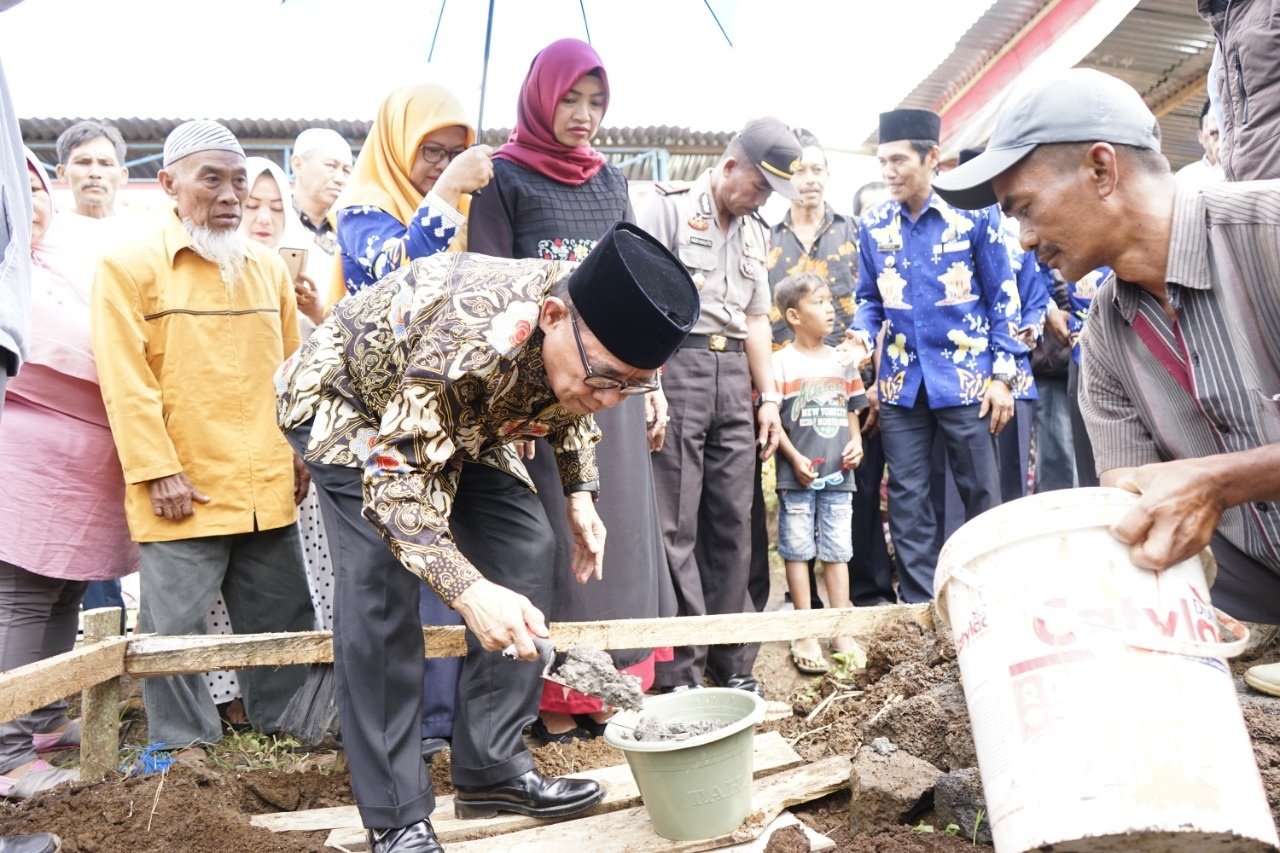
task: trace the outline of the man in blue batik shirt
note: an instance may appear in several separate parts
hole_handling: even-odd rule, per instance
[[[931,600],[940,539],[930,493],[931,451],[936,432],[942,435],[967,519],[1001,503],[995,438],[1012,417],[1016,359],[1027,348],[1015,338],[1020,320],[1020,301],[996,214],[990,211],[960,211],[934,195],[931,182],[939,160],[940,117],[926,110],[897,110],[880,116],[880,142],[877,153],[891,199],[868,212],[859,226],[858,308],[853,328],[871,342],[886,327],[878,375],[882,433],[889,474],[890,528],[901,566],[899,596],[908,603]]]

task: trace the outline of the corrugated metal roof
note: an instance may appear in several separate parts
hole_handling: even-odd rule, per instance
[[[1203,153],[1196,138],[1199,127],[1199,112],[1205,97],[1205,80],[1215,44],[1209,26],[1200,19],[1192,0],[1142,0],[1077,66],[1101,69],[1133,85],[1160,120],[1163,150],[1175,169],[1199,158]],[[958,42],[954,51],[903,100],[899,106],[938,110],[989,63],[998,53],[1053,0],[997,0]],[[876,144],[874,135],[867,140],[868,147]]]
[[[1214,39],[1210,28],[1197,14],[1194,3],[1189,0],[1141,0],[1119,27],[1112,31],[1079,65],[1111,73],[1134,86],[1160,120],[1162,134],[1162,149],[1175,169],[1201,157],[1203,152],[1196,138],[1199,128],[1199,114],[1206,96],[1206,78],[1214,49]]]
[[[596,148],[632,179],[652,179],[655,173],[651,161],[654,156],[663,156],[662,175],[669,180],[690,180],[715,162],[733,135],[733,131],[697,131],[681,127],[652,126],[646,127],[601,128],[595,141]],[[349,140],[358,152],[371,128],[372,122],[320,119],[220,119],[238,138],[248,154],[267,157],[282,165],[295,138],[302,130],[312,127],[329,127]],[[185,119],[103,118],[119,128],[126,141],[132,178],[144,180],[154,178],[159,166],[158,162],[146,159],[160,153],[168,133]],[[25,143],[46,163],[56,163],[55,143],[58,135],[82,118],[20,118],[21,133]],[[495,147],[507,141],[511,130],[503,128],[483,131],[482,141]]]
[[[979,73],[1015,35],[1035,17],[1052,0],[997,0],[969,29],[960,39],[951,53],[900,103],[898,107],[936,110]],[[876,139],[874,134],[866,141],[871,145],[875,145]]]

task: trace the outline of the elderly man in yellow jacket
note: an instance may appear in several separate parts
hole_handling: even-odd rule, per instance
[[[275,425],[272,372],[299,344],[294,291],[282,259],[268,250],[237,234],[247,187],[245,156],[233,134],[215,121],[192,121],[179,126],[166,139],[159,182],[176,206],[164,226],[119,247],[99,263],[92,300],[93,337],[102,391],[127,484],[126,510],[132,537],[140,543],[141,630],[161,634],[205,634],[205,614],[220,589],[236,632],[308,631],[314,623],[301,557],[295,502],[306,490],[305,473]],[[148,679],[142,686],[151,739],[174,748],[218,741],[223,731],[212,699],[199,674]],[[301,666],[239,672],[248,717],[258,731],[271,732],[303,676]]]

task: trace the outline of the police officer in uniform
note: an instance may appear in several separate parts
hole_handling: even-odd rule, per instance
[[[764,460],[774,452],[780,436],[780,395],[775,390],[771,366],[770,297],[767,266],[767,229],[756,213],[774,191],[793,201],[798,196],[790,180],[802,152],[796,137],[781,120],[770,117],[751,120],[730,142],[716,165],[690,184],[658,184],[655,195],[638,222],[679,257],[699,287],[701,318],[663,370],[663,388],[670,405],[665,446],[652,457],[664,543],[682,615],[753,612],[747,586],[751,552],[750,518],[754,471],[753,447]],[[679,647],[672,662],[658,664],[655,685],[668,690],[701,686],[705,674],[716,684],[762,693],[752,674],[758,644]],[[752,388],[761,402],[753,419]]]

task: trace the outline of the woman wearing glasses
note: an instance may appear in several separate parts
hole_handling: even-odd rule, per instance
[[[476,137],[458,100],[446,89],[432,83],[397,89],[384,99],[368,136],[356,160],[347,186],[335,205],[340,264],[328,302],[332,305],[349,293],[355,293],[416,258],[429,256],[448,249],[464,226],[468,195],[487,185],[492,177],[491,148],[482,145],[471,147]],[[421,722],[422,754],[427,757],[443,749],[452,736],[456,688],[462,664],[461,658],[434,658],[424,663],[424,700]],[[424,584],[419,587],[419,615],[423,625],[461,625],[461,618]],[[334,571],[344,571],[339,562]]]
[[[422,84],[395,90],[382,102],[373,126],[357,158],[345,191],[335,204],[338,242],[341,264],[339,287],[335,286],[331,301],[364,288],[411,260],[445,250],[464,226],[467,195],[487,185],[494,174],[489,146],[472,146],[476,136],[455,96],[436,84]]]
[[[469,223],[469,250],[498,257],[577,261],[586,257],[606,230],[618,220],[633,220],[626,177],[591,146],[609,101],[608,79],[599,56],[587,43],[565,38],[549,45],[534,58],[519,97],[516,127],[508,142],[495,152],[493,184],[473,202]],[[630,399],[595,416],[604,436],[597,449],[601,488],[597,509],[606,529],[603,582],[583,585],[568,581],[571,544],[562,489],[550,445],[539,440],[526,464],[557,535],[555,603],[547,617],[563,621],[674,616],[675,600],[665,563],[648,452],[661,446],[666,426],[665,403],[660,390],[626,386]],[[548,683],[532,734],[543,742],[567,742],[599,735],[609,715],[596,700]],[[612,653],[616,666],[641,678],[643,689],[652,684],[654,652],[645,648]],[[606,388],[610,378],[596,375],[583,353],[589,385]]]

